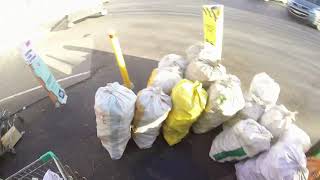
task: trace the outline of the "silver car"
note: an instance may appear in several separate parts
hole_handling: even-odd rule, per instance
[[[289,12],[296,17],[297,17],[306,21],[311,25],[315,27],[319,30],[320,30],[320,0],[289,0],[288,3],[287,7]]]

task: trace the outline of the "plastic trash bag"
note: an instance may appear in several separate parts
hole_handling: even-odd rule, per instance
[[[281,134],[282,133],[289,128],[290,125],[295,119],[296,112],[291,112],[283,105],[275,105],[267,110],[262,116],[259,122],[262,125],[265,127],[272,133],[273,137],[278,138]]]
[[[170,95],[171,93],[172,88],[182,79],[182,73],[179,71],[179,67],[168,67],[166,68],[157,68],[153,70],[150,77],[149,76],[148,85],[146,86],[150,87],[151,86],[156,87],[160,87],[166,94]]]
[[[260,104],[271,105],[277,104],[276,103],[280,93],[280,87],[278,83],[276,82],[269,76],[265,73],[264,72],[255,75],[250,85],[249,95],[257,102],[260,102]]]
[[[218,50],[215,46],[213,46],[209,43],[206,42],[204,45],[204,47],[200,52],[198,56],[198,60],[207,62],[211,65],[213,66],[217,65],[220,61],[220,54]]]
[[[196,43],[190,46],[186,49],[187,60],[190,62],[193,61],[198,60],[199,55],[201,51],[204,47],[204,43],[203,42],[199,42],[197,43]]]
[[[298,147],[294,144],[286,143],[281,143],[276,144],[270,148],[270,150],[261,154],[257,157],[240,162],[235,165],[236,171],[236,175],[238,180],[301,180],[306,180],[308,177],[308,169],[306,168],[307,162],[306,157],[302,149]]]
[[[198,134],[207,132],[216,127],[220,125],[224,122],[230,119],[240,110],[244,107],[245,101],[242,93],[240,79],[233,75],[228,75],[226,79],[218,81],[212,84],[208,90],[209,98],[205,109],[197,121],[192,127],[193,131]]]
[[[60,177],[59,174],[58,174],[54,172],[49,169],[48,169],[45,174],[43,178],[43,180],[62,180],[64,179]]]
[[[312,145],[311,142],[310,138],[306,132],[305,132],[296,125],[295,124],[291,124],[288,128],[288,129],[284,131],[278,140],[278,142],[283,142],[289,144],[294,144],[297,146],[302,148],[305,153],[308,152]]]
[[[186,51],[187,57],[187,59],[189,62],[194,61],[203,60],[207,62],[212,65],[215,65],[219,63],[221,59],[220,59],[218,51],[216,47],[211,45],[210,43],[204,42],[206,43],[200,42],[198,43],[197,43],[188,47]]]
[[[212,143],[211,149],[209,155],[213,160],[220,162],[230,161],[237,160],[241,160],[248,157],[252,157],[256,155],[261,152],[268,150],[270,147],[270,142],[273,135],[265,128],[252,119],[248,119],[246,120],[241,120],[231,128],[223,131],[217,136],[215,138]]]
[[[189,62],[182,57],[182,56],[174,54],[169,54],[165,56],[159,61],[158,68],[176,67],[179,67],[179,71],[183,74],[186,68],[189,63]]]
[[[215,66],[211,66],[211,65],[204,61],[192,61],[188,66],[185,73],[185,77],[190,80],[195,81],[200,81],[203,85],[203,87],[209,87],[211,83],[212,83],[219,80],[223,80],[226,76],[226,69],[223,65],[219,64]]]
[[[202,88],[202,84],[197,81],[193,83],[191,80],[183,79],[173,88],[171,96],[172,98],[173,108],[165,122],[163,128],[163,132],[165,140],[167,141],[169,145],[173,145],[178,143],[188,134],[189,130],[192,125],[198,118],[205,107],[207,100],[208,95],[206,91]]]
[[[133,123],[133,139],[136,143],[140,149],[150,148],[158,136],[163,122],[167,117],[172,106],[170,96],[166,95],[159,87],[149,87],[140,91],[137,96],[136,107]]]
[[[95,97],[95,105],[94,107],[96,116],[97,130],[97,135],[100,139],[102,144],[108,151],[112,159],[120,159],[122,155],[131,136],[130,128],[132,120],[134,116],[135,104],[136,100],[136,96],[133,91],[121,85],[117,82],[113,83],[109,83],[104,87],[100,87],[97,91]]]
[[[244,108],[240,111],[239,110],[238,117],[241,119],[247,119],[249,118],[258,121],[261,117],[265,111],[266,107],[267,106],[258,103],[251,99],[247,97],[248,98],[245,98],[246,103],[245,104]]]
[[[237,116],[239,115],[237,115],[228,120],[224,122],[222,126],[223,130],[226,130],[231,128],[240,121],[245,119],[241,119]],[[250,119],[249,117],[248,119]]]
[[[236,115],[236,116],[229,120],[224,122],[223,125],[223,129],[227,129],[232,127],[234,125],[241,120],[246,119],[252,119],[256,121],[258,121],[265,111],[265,108],[267,108],[263,105],[261,105],[253,101],[251,101],[245,100],[245,105]]]

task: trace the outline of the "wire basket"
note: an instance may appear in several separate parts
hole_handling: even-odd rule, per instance
[[[49,151],[36,160],[19,171],[6,179],[7,180],[17,180],[15,179],[22,180],[28,179],[31,180],[42,180],[47,171],[50,170],[55,173],[59,175],[63,180],[86,180],[86,178],[85,177],[81,177],[78,173],[73,171],[70,167],[66,165],[62,165],[58,158],[53,152]]]

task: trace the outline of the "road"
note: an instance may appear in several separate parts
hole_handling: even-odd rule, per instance
[[[29,108],[21,114],[26,120],[26,135],[17,147],[18,154],[0,159],[0,175],[5,177],[16,169],[21,168],[40,154],[50,149],[59,154],[69,164],[90,179],[235,179],[234,170],[232,164],[225,164],[215,163],[208,158],[208,153],[212,139],[219,131],[216,130],[201,136],[191,135],[184,141],[173,148],[168,147],[161,136],[156,142],[153,148],[145,151],[138,150],[131,140],[122,160],[118,161],[111,161],[107,154],[101,146],[96,136],[93,106],[95,92],[98,87],[103,86],[108,82],[119,81],[120,78],[106,34],[109,29],[116,29],[118,33],[129,71],[135,85],[135,92],[145,87],[147,79],[152,69],[163,55],[170,53],[184,54],[185,49],[190,45],[202,40],[202,28],[201,5],[214,1],[171,0],[155,1],[139,0],[135,1],[119,0],[113,1],[106,5],[109,11],[109,16],[97,18],[90,18],[78,23],[72,29],[61,31],[74,38],[89,37],[93,39],[94,44],[92,48],[82,46],[68,45],[63,47],[69,51],[92,52],[91,65],[92,77],[84,82],[67,89],[69,97],[69,103],[61,109],[53,109],[48,99],[43,100]],[[268,3],[256,0],[226,0],[217,2],[225,4],[225,21],[223,55],[223,63],[226,67],[228,72],[236,75],[241,79],[243,91],[247,91],[251,80],[255,73],[266,72],[280,84],[281,88],[279,103],[286,105],[289,109],[299,111],[296,123],[311,135],[313,144],[320,138],[318,118],[320,114],[319,101],[319,81],[320,33],[313,29],[295,21],[288,17],[284,8],[275,3]]]

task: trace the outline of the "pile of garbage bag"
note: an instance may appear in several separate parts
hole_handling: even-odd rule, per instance
[[[222,125],[224,129],[213,139],[211,148],[208,152],[211,159],[218,162],[234,161],[238,180],[294,179],[308,176],[307,162],[305,154],[311,147],[310,137],[295,124],[297,112],[288,110],[286,106],[277,103],[280,93],[280,85],[266,73],[259,73],[254,76],[248,89],[244,94],[241,88],[241,80],[236,76],[228,73],[217,55],[217,50],[212,45],[205,43],[199,43],[187,49],[185,58],[181,55],[171,54],[164,56],[160,61],[157,68],[152,71],[146,88],[140,91],[137,96],[129,89],[117,83],[109,83],[104,87],[97,89],[95,100],[95,108],[97,127],[97,135],[100,139],[102,144],[108,151],[112,159],[120,159],[131,136],[140,149],[150,148],[161,131],[166,141],[171,147],[186,139],[191,129],[196,134],[206,133]]]

